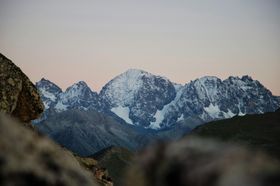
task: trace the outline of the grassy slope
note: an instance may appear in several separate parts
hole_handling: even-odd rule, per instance
[[[198,127],[194,129],[191,133],[191,135],[197,135],[203,137],[208,137],[221,140],[226,141],[243,144],[256,149],[264,150],[271,155],[276,157],[280,159],[280,114],[279,109],[277,112],[258,115],[248,115],[241,117],[236,117],[229,119],[212,122]]]
[[[108,170],[109,174],[112,178],[114,183],[114,185],[121,185],[121,179],[126,169],[131,163],[133,159],[134,155],[132,152],[124,148],[116,147],[109,147],[93,155],[92,157],[97,160],[100,167],[104,167]]]

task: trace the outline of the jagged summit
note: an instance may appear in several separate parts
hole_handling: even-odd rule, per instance
[[[40,82],[48,81],[50,80],[48,80],[43,77],[44,78],[41,78]]]
[[[94,93],[84,81],[80,81],[67,88],[65,92],[64,93],[64,98],[67,99],[72,99],[72,98],[81,96],[83,97],[87,96],[91,96],[92,93]],[[86,97],[85,99],[87,99]]]
[[[197,81],[202,81],[200,82],[209,81],[218,81],[216,80],[223,81],[229,80],[234,81],[238,81],[249,82],[256,81],[258,80],[254,80],[251,76],[247,75],[237,76],[229,76],[228,78],[224,79],[224,80],[216,76],[211,76],[212,75],[208,76],[203,76],[196,79],[190,81],[190,82]]]
[[[102,97],[112,104],[120,104],[123,106],[127,105],[129,101],[130,102],[133,101],[135,95],[143,85],[143,77],[146,76],[152,76],[152,74],[150,74],[144,71],[136,69],[130,69],[125,72],[119,75],[114,78],[108,83],[103,87],[100,93]]]
[[[129,69],[123,73],[121,74],[150,74],[150,73],[146,71],[141,69],[131,68]]]
[[[244,81],[254,81],[252,77],[248,75],[244,75],[240,78]]]
[[[131,68],[120,74],[114,78],[113,79],[117,78],[118,77],[119,77],[136,78],[134,79],[139,78],[144,76],[147,77],[159,77],[161,78],[169,81],[168,78],[167,78],[163,76],[156,75],[149,72],[141,69]]]
[[[205,82],[206,81],[215,81],[220,80],[218,77],[214,76],[203,76],[203,77],[196,79],[199,81]]]
[[[115,113],[118,116],[124,119],[128,123],[136,125],[149,126],[154,119],[153,115],[155,114],[157,110],[161,109],[175,98],[176,92],[175,88],[172,82],[167,79],[163,77],[154,75],[145,71],[136,69],[131,69],[114,78],[101,89],[100,95],[101,99],[108,105],[108,109]]]
[[[43,78],[38,82],[36,83],[36,87],[37,87],[39,91],[44,104],[46,110],[48,110],[53,104],[53,103],[57,101],[58,97],[62,92],[62,89],[59,87],[54,83],[49,80]]]
[[[40,80],[36,83],[42,84],[43,83],[47,83],[54,84],[54,83],[47,79],[43,77],[44,78],[40,78],[42,79]]]
[[[98,95],[96,92],[92,91],[89,87],[84,81],[80,81],[76,83],[75,83],[69,87],[63,92],[57,85],[50,81],[44,78],[42,78],[39,82],[35,83],[38,89],[39,90],[46,109],[45,113],[42,117],[46,118],[50,110],[58,112],[64,111],[70,109],[83,109],[81,110],[96,109],[100,106]]]
[[[36,83],[36,87],[41,87],[39,88],[54,92],[58,92],[58,93],[62,92],[62,89],[57,85],[49,80],[48,80],[44,78],[41,79],[41,80]]]
[[[83,88],[84,87],[89,88],[86,82],[84,81],[78,81],[78,82],[73,84],[72,86],[68,87],[68,89],[73,88]]]

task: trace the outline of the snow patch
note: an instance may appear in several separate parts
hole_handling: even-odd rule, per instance
[[[50,105],[49,107],[50,103],[49,102],[43,101],[43,105],[44,103],[45,110],[49,109]]]
[[[58,102],[55,107],[55,109],[59,112],[67,110],[67,105],[65,105],[61,102]]]
[[[164,119],[164,115],[165,113],[163,111],[164,109],[160,110],[157,110],[156,114],[154,116],[156,120],[155,122],[151,122],[150,126],[149,127],[149,128],[154,129],[160,129],[161,127],[160,128],[160,124]]]
[[[43,88],[38,90],[40,91],[40,93],[45,97],[49,99],[54,102],[55,100],[56,102],[57,97],[53,94],[49,92]]]
[[[84,89],[88,88],[87,84],[85,82],[81,81],[77,83],[76,83],[70,87],[62,94],[61,98],[63,102],[66,102],[71,99],[75,98],[79,98],[82,94],[82,93],[84,90]]]
[[[199,92],[198,91],[199,98],[204,99],[208,99],[212,102],[215,102],[218,92],[218,89],[217,84],[219,79],[217,77],[211,76],[206,76],[201,78],[196,81],[194,85]]]
[[[245,116],[246,114],[242,112],[239,112],[238,116]]]
[[[179,84],[177,84],[173,83],[173,85],[177,93],[182,87],[183,87],[183,85]]]
[[[227,113],[223,112],[225,118],[231,118],[235,116],[235,114],[230,110],[229,109]]]
[[[183,91],[183,86],[178,86],[180,87],[176,87],[178,88],[176,96],[173,101],[172,101],[168,104],[164,106],[162,110],[157,110],[157,111],[154,116],[156,120],[155,122],[151,122],[149,127],[147,128],[155,129],[159,129],[161,128],[160,124],[161,124],[165,117],[166,113],[169,113],[170,112],[170,108],[176,104],[180,98],[183,92],[182,89]]]
[[[184,120],[184,115],[182,113],[181,115],[177,120],[177,122],[179,122],[183,120]]]
[[[221,110],[220,110],[218,105],[213,105],[212,102],[209,106],[204,108],[205,111],[213,118],[219,118],[220,116],[219,115],[221,112]]]
[[[218,105],[213,105],[212,102],[209,106],[204,108],[204,109],[209,115],[211,117],[214,119],[222,118],[221,117],[221,113],[224,117],[225,118],[231,118],[235,116],[235,115],[232,111],[228,109],[228,111],[226,112],[220,110]]]
[[[115,107],[111,109],[111,111],[121,118],[126,121],[126,123],[133,125],[133,123],[131,119],[130,120],[129,115],[130,109],[127,107],[117,106],[119,107]]]
[[[136,94],[139,90],[142,87],[143,83],[142,77],[145,76],[152,76],[152,75],[143,71],[138,70],[134,69],[131,69],[111,80],[106,86],[105,84],[106,90],[105,95],[104,95],[113,105],[124,106],[130,103],[134,100]]]

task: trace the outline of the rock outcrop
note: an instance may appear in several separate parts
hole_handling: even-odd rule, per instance
[[[136,161],[133,167],[129,169],[127,175],[125,183],[126,186],[134,185],[135,186],[171,186],[175,185],[180,186],[264,186],[273,186],[280,185],[280,165],[278,161],[272,159],[261,153],[249,151],[241,147],[227,144],[220,143],[209,140],[205,140],[193,138],[188,138],[183,140],[169,144],[162,144],[146,149]]]
[[[27,123],[34,119],[38,118],[43,111],[44,110],[44,106],[40,98],[40,96],[35,86],[29,79],[21,70],[20,68],[16,66],[13,62],[4,56],[5,55],[0,54],[0,112],[4,113],[9,114],[17,118],[21,121]]]

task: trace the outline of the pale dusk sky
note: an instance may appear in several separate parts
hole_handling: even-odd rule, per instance
[[[35,82],[44,77],[56,83],[64,89],[80,80],[84,80],[94,91],[99,91],[101,87],[115,76],[131,68],[139,68],[157,75],[165,76],[174,82],[184,84],[194,79],[207,75],[212,75],[224,79],[231,75],[236,76],[249,75],[261,82],[276,95],[280,95],[280,0],[229,0],[225,1],[217,0],[185,0],[143,0],[139,1],[129,0],[28,0],[0,0],[0,52],[12,60]]]

